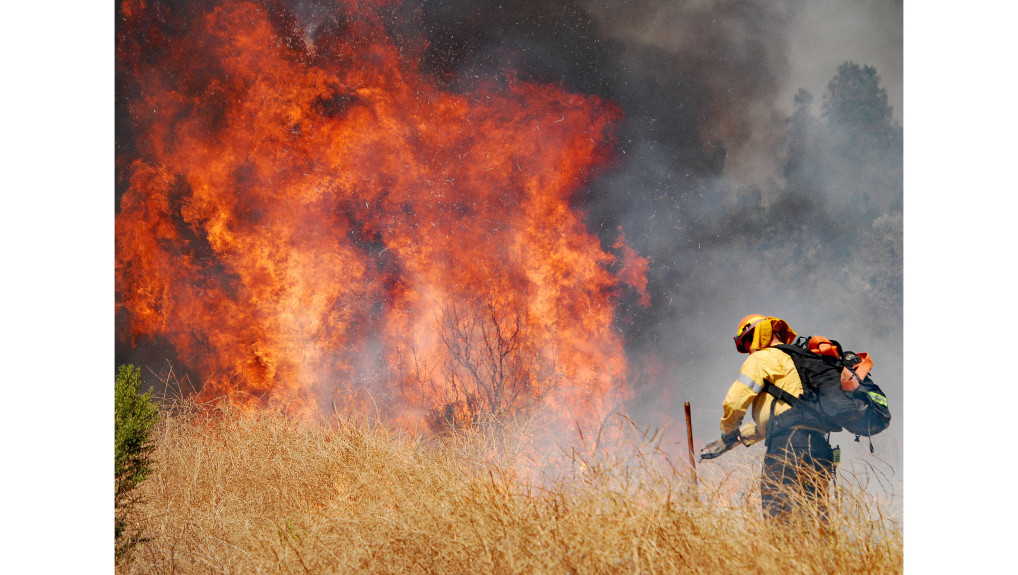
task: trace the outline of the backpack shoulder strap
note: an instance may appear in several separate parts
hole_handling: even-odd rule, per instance
[[[763,391],[771,395],[775,398],[784,402],[794,407],[800,405],[805,408],[810,408],[801,399],[793,395],[785,390],[778,387],[769,381],[765,381],[763,385]]]
[[[780,344],[772,347],[774,347],[783,351],[795,360],[812,355],[815,355],[807,349],[798,345],[798,341],[794,344]]]

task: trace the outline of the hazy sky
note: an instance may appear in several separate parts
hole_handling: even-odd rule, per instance
[[[802,3],[802,8],[796,11],[789,30],[789,51],[791,68],[789,82],[779,101],[789,104],[797,87],[804,87],[816,94],[820,94],[830,79],[832,71],[842,62],[848,60],[875,67],[880,75],[896,118],[901,122],[903,105],[903,3],[899,1],[873,0],[850,0],[832,1],[814,0]]]

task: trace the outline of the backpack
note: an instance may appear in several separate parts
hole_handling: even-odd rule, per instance
[[[803,385],[803,395],[797,398],[769,382],[765,382],[764,391],[794,407],[771,420],[776,428],[804,425],[829,432],[836,432],[844,429],[856,435],[856,441],[862,436],[870,437],[886,429],[891,418],[885,394],[868,375],[873,364],[867,353],[845,352],[839,343],[819,336],[799,337],[794,344],[775,345],[792,358]],[[843,389],[842,380],[847,383]]]

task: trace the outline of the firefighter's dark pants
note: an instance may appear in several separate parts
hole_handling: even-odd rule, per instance
[[[817,509],[822,519],[826,517],[826,499],[830,481],[834,474],[833,451],[824,434],[816,431],[800,429],[787,429],[776,433],[773,437],[768,438],[761,481],[761,498],[764,515],[773,518],[783,518],[795,508],[805,511],[801,506],[811,506]]]

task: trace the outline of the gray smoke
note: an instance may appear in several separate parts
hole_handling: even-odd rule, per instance
[[[681,402],[692,402],[695,435],[705,441],[717,437],[721,400],[743,361],[731,342],[737,320],[752,312],[784,317],[801,335],[822,334],[875,357],[874,378],[888,394],[895,417],[891,428],[873,440],[876,452],[902,478],[902,134],[900,124],[901,66],[901,3],[742,2],[667,2],[651,0],[621,4],[591,0],[587,4],[601,31],[619,43],[611,67],[619,73],[616,89],[626,111],[620,167],[597,182],[588,209],[604,230],[620,223],[634,247],[651,259],[652,309],[638,311],[629,333],[631,358],[652,357],[663,364],[663,373],[646,380],[631,408],[651,421],[681,423]],[[845,433],[832,437],[852,456],[868,452],[868,443],[856,444]]]

